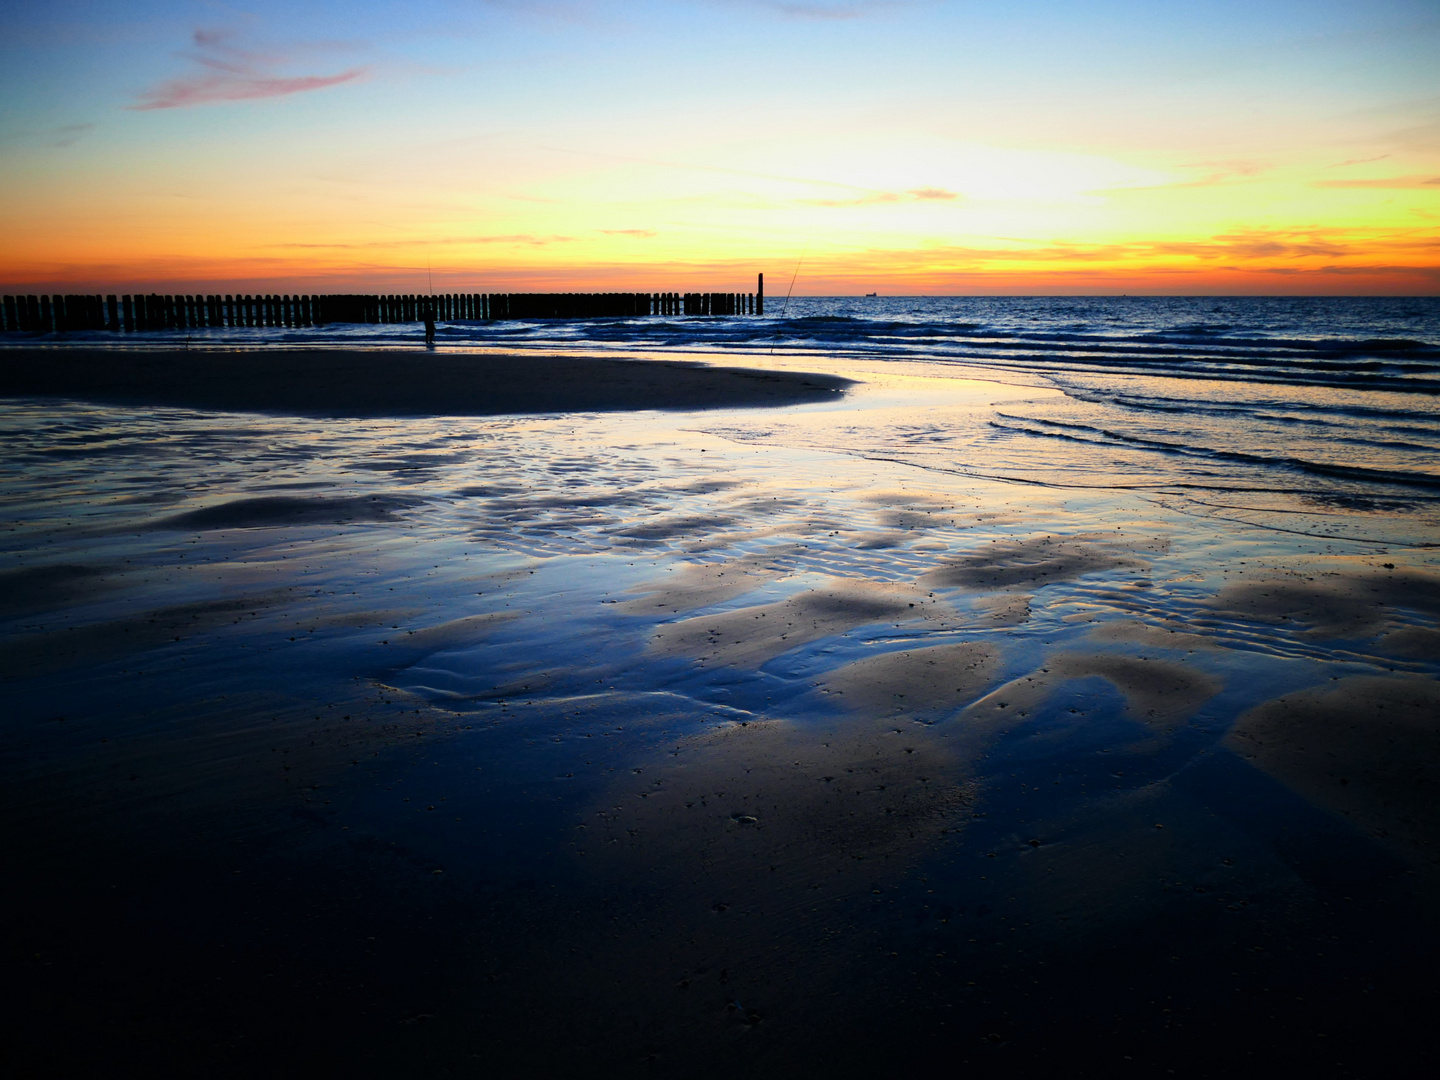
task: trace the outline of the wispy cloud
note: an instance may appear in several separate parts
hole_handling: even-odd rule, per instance
[[[46,133],[50,136],[50,146],[65,148],[72,145],[95,129],[96,125],[92,123],[80,123],[59,126]]]
[[[594,25],[599,21],[594,3],[583,0],[480,0],[485,6],[526,15],[531,15],[566,23],[585,25]]]
[[[95,130],[97,125],[93,123],[76,123],[40,129],[29,129],[0,134],[0,142],[18,142],[41,145],[53,148],[68,148]]]
[[[474,235],[427,239],[421,238],[365,241],[359,242],[290,242],[261,245],[267,249],[314,249],[333,250],[391,249],[415,247],[484,245],[490,244],[520,246],[546,246],[551,244],[574,242],[575,238],[561,235],[515,234],[498,235]]]
[[[1226,160],[1188,163],[1177,166],[1182,169],[1205,170],[1205,174],[1195,179],[1153,186],[1167,188],[1198,188],[1245,182],[1269,170],[1270,166],[1261,161],[1243,160]]]
[[[627,236],[637,238],[652,238],[658,235],[655,230],[639,229],[620,229],[616,230],[599,230],[606,235],[621,236]]]
[[[729,2],[767,9],[790,18],[822,20],[848,20],[866,17],[886,9],[912,7],[923,0],[729,0]]]
[[[960,196],[956,193],[945,189],[927,186],[908,190],[903,193],[880,191],[867,193],[853,198],[835,199],[803,199],[798,201],[811,205],[829,207],[850,207],[908,202],[939,201],[957,200]]]
[[[1359,164],[1371,163],[1391,158],[1391,154],[1387,153],[1371,157],[1356,159],[1351,159],[1329,166],[1333,168],[1346,167]]]
[[[143,92],[129,108],[138,111],[178,108],[210,103],[253,100],[283,96],[331,87],[363,78],[369,72],[367,67],[354,67],[331,74],[287,74],[282,71],[294,61],[291,56],[282,52],[268,52],[243,48],[234,43],[235,35],[231,31],[198,29],[193,33],[193,48],[178,55],[201,69],[186,75],[164,81]]]
[[[1360,179],[1315,181],[1312,186],[1321,188],[1342,189],[1414,189],[1440,185],[1440,177],[1404,176]]]

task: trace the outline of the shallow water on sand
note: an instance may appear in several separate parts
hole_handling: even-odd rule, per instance
[[[920,365],[833,360],[825,369],[867,380],[838,405],[699,413],[329,421],[25,401],[5,407],[0,672],[10,706],[4,752],[6,847],[37,883],[10,912],[36,989],[34,1059],[157,1052],[244,1073],[277,1046],[296,1064],[429,1073],[541,1066],[786,1072],[943,1061],[984,1069],[1053,1058],[1100,1076],[1126,1065],[1202,1073],[1254,1054],[1329,1069],[1335,1060],[1409,1062],[1417,975],[1434,956],[1440,554],[1428,502],[1321,501],[1274,484],[1238,499],[1233,471],[1198,493],[1184,465],[1162,473],[1117,450],[1013,438],[1009,427],[1081,407],[1052,387],[946,377]],[[1132,394],[1164,397],[1165,380],[1133,378]],[[70,1022],[94,1038],[68,1046]]]

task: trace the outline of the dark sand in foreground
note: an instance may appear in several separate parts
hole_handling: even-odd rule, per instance
[[[784,405],[830,400],[851,381],[828,375],[707,366],[688,362],[618,360],[587,357],[460,354],[399,350],[299,349],[204,350],[18,349],[0,351],[0,397],[65,397],[111,404],[176,406],[227,411],[279,412],[316,416],[410,416],[613,411],[643,409],[685,410]]]

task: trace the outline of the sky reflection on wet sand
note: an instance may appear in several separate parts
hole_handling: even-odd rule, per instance
[[[1195,1073],[1252,1051],[1299,1063],[1411,1060],[1403,1014],[1415,973],[1434,956],[1436,687],[1440,584],[1430,514],[1308,506],[1283,490],[1224,501],[1155,475],[1120,491],[1125,459],[1005,439],[1001,414],[1070,401],[1047,389],[855,363],[826,369],[871,380],[838,404],[771,411],[331,421],[31,401],[6,408],[3,676],[14,719],[3,760],[10,857],[42,883],[16,902],[41,999],[102,1019],[96,1053],[163,1047],[180,1061],[208,1061],[222,1044],[240,1073],[265,1044],[296,1062],[418,1074],[529,1066],[782,1071],[948,1061],[983,1070],[1077,1054],[1100,1074],[1125,1062]],[[1344,717],[1386,705],[1385,750],[1357,759]]]

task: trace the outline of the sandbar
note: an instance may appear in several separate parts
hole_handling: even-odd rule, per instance
[[[832,400],[853,382],[833,375],[711,366],[694,362],[614,359],[593,357],[445,353],[395,349],[205,349],[8,348],[0,351],[0,397],[59,397],[103,403],[331,417],[489,415],[658,409],[683,411],[733,407],[779,406]]]

